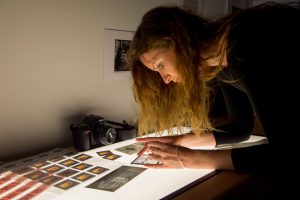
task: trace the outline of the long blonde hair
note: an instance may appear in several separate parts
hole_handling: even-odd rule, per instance
[[[229,27],[223,24],[214,23],[176,7],[158,7],[149,11],[144,15],[131,43],[128,55],[128,62],[131,69],[133,80],[133,92],[140,109],[139,130],[139,135],[166,130],[171,134],[174,127],[190,126],[198,136],[205,130],[215,130],[208,116],[210,107],[210,89],[207,85],[206,82],[214,77],[222,68],[222,66],[210,67],[205,66],[206,60],[213,57],[225,56],[226,44],[226,30]],[[165,84],[159,74],[145,67],[139,59],[140,55],[150,50],[161,48],[174,48],[176,59],[176,68],[184,83],[173,83]],[[206,51],[210,57],[201,57],[199,52]]]

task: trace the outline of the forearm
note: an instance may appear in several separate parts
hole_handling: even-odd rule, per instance
[[[185,134],[179,137],[178,141],[177,142],[178,145],[185,146],[190,148],[195,147],[206,146],[210,146],[215,147],[216,145],[216,141],[214,135],[210,132],[204,133],[198,137],[196,137],[194,133],[190,132],[190,133]]]
[[[234,170],[234,169],[231,157],[231,150],[188,150],[185,148],[179,148],[178,151],[178,155],[181,161],[185,168],[204,169],[215,169],[230,170]]]

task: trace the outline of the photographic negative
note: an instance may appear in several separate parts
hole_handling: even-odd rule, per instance
[[[115,191],[127,183],[145,170],[147,169],[145,168],[136,167],[128,166],[122,166],[108,174],[91,184],[86,187],[89,188],[113,192]]]
[[[40,194],[48,188],[48,186],[44,184],[41,185],[32,190],[28,193],[21,197],[20,200],[22,199],[23,200],[27,200],[32,199]]]

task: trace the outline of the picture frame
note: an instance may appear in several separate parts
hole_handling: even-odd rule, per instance
[[[132,31],[112,29],[106,29],[105,27],[104,31],[103,50],[103,66],[104,72],[103,70],[104,81],[119,80],[128,80],[130,75],[130,71],[126,65],[126,58],[125,56],[129,48],[134,32]]]

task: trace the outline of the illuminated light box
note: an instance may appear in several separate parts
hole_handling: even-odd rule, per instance
[[[91,160],[92,164],[110,168],[104,174],[79,186],[75,189],[64,193],[55,199],[70,199],[74,200],[91,199],[95,199],[99,198],[108,200],[113,199],[117,200],[122,199],[134,199],[138,200],[143,199],[151,199],[155,200],[160,199],[170,199],[215,174],[215,170],[211,169],[152,169],[148,168],[144,169],[142,165],[130,164],[137,158],[136,154],[130,154],[130,152],[124,153],[119,150],[126,146],[137,143],[133,139],[102,147],[84,152],[86,154],[96,158],[99,161]],[[120,174],[126,170],[129,166],[141,168],[140,173],[131,179],[127,177],[117,176],[119,175],[112,176],[113,178],[106,182],[113,185],[110,189],[109,185],[105,186],[105,182],[98,181],[104,178],[103,177],[108,176],[115,170]],[[96,152],[104,152],[109,151],[113,154],[121,156],[114,160],[107,160],[104,156]],[[263,137],[257,136],[251,136],[249,140],[242,143],[245,145],[262,141]],[[92,189],[97,186],[97,180],[100,185],[99,187],[106,190]]]
[[[198,170],[192,169],[156,169],[144,168],[143,165],[137,164],[130,164],[138,157],[135,153],[130,155],[117,150],[115,149],[120,149],[125,146],[136,143],[134,138],[130,140],[124,141],[107,146],[105,146],[95,149],[83,152],[82,153],[92,156],[93,158],[86,161],[88,163],[109,169],[101,174],[63,193],[55,198],[63,200],[68,199],[76,200],[89,199],[95,199],[99,198],[108,200],[109,199],[117,199],[115,200],[124,199],[152,199],[154,200],[166,198],[170,195],[174,195],[182,189],[190,185],[196,181],[200,181],[205,178],[214,174],[215,170],[209,169]],[[111,152],[112,154],[121,156],[113,160],[108,160],[109,154],[104,155],[100,154],[107,151]],[[122,175],[122,173],[129,174],[128,177]],[[104,178],[104,182],[100,180]],[[129,168],[133,167],[131,171]],[[101,189],[94,189],[98,187]],[[106,180],[105,177],[109,177]]]
[[[138,161],[136,153],[142,147],[140,143],[136,143],[135,139],[124,141],[83,152],[76,152],[63,149],[54,149],[41,154],[9,163],[2,163],[0,166],[0,188],[3,189],[0,193],[0,199],[9,197],[12,199],[24,199],[47,200],[51,199],[60,200],[73,199],[71,200],[94,199],[116,200],[123,199],[147,199],[151,200],[164,199],[170,199],[189,189],[195,185],[212,176],[216,173],[214,169],[151,169],[145,168],[139,163],[146,161],[151,163],[156,161],[149,160],[145,157]],[[238,145],[228,146],[223,146],[218,148],[233,148],[250,145],[263,143],[265,137],[255,136],[251,136],[250,139]],[[132,164],[134,160],[136,164]]]

